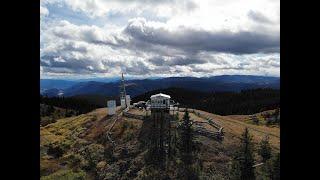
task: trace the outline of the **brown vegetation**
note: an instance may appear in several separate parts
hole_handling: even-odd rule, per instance
[[[145,150],[141,145],[148,127],[143,125],[143,120],[128,118],[120,116],[111,131],[110,137],[116,142],[115,148],[106,137],[106,133],[112,125],[116,117],[107,116],[107,108],[100,108],[89,113],[78,116],[60,119],[56,122],[40,128],[41,137],[40,146],[40,159],[41,175],[42,179],[58,179],[63,177],[83,179],[141,179],[148,176],[149,170],[145,168],[144,159]],[[206,122],[207,120],[198,116],[198,113],[213,120],[224,127],[224,140],[221,142],[202,136],[196,136],[196,141],[201,144],[198,159],[200,163],[200,170],[199,177],[202,179],[229,179],[228,172],[232,156],[239,143],[239,138],[247,126],[253,137],[254,142],[258,143],[265,135],[269,135],[271,147],[278,152],[280,149],[280,131],[278,127],[259,126],[247,123],[235,118],[228,116],[221,116],[197,110],[194,113],[190,113],[190,120],[201,122]],[[48,149],[53,147],[59,147],[62,152],[61,157],[54,157],[52,154],[48,153]],[[213,127],[205,123],[200,123],[204,128],[210,131],[216,131]],[[137,109],[133,109],[128,112],[142,115],[146,112]],[[179,119],[181,120],[183,116],[183,112],[179,112]]]

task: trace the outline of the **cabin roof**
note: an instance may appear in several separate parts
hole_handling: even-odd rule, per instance
[[[167,98],[170,99],[171,98],[170,95],[167,95],[165,94],[160,93],[158,94],[153,95],[149,98],[153,98],[151,99],[161,97],[163,98]]]

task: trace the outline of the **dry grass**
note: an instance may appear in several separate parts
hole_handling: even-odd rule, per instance
[[[61,166],[65,161],[64,157],[68,154],[77,154],[79,150],[91,144],[95,144],[107,147],[112,145],[109,141],[99,141],[105,137],[105,134],[110,128],[115,119],[115,116],[107,116],[107,108],[100,108],[88,113],[73,117],[60,119],[56,122],[40,128],[40,163],[42,174],[43,175],[53,174],[62,170],[68,170],[72,167],[67,166]],[[137,138],[142,124],[141,120],[120,117],[111,131],[112,135],[111,136],[117,144],[117,147],[115,151],[121,151],[122,148],[130,148],[135,150],[133,152],[139,151],[137,144]],[[63,156],[60,158],[55,158],[47,155],[47,150],[50,143],[63,148]]]
[[[76,153],[80,149],[93,143],[103,145],[105,148],[111,146],[111,142],[99,142],[98,140],[109,130],[116,117],[107,116],[107,108],[100,108],[89,113],[74,117],[60,119],[56,122],[40,128],[41,141],[40,146],[41,152],[40,156],[41,160],[40,162],[41,170],[44,174],[54,173],[71,167],[65,166],[60,166],[64,159],[54,159],[46,154],[46,146],[50,144],[69,145],[63,155]],[[245,127],[249,128],[250,132],[253,136],[255,142],[259,142],[267,133],[270,138],[270,142],[274,149],[280,149],[280,132],[279,128],[274,127],[258,126],[246,123],[237,117],[227,116],[221,116],[201,111],[195,110],[200,113],[211,118],[220,125],[224,127],[225,137],[222,143],[199,135],[195,138],[202,143],[199,157],[203,162],[206,172],[219,173],[218,177],[225,177],[227,170],[228,164],[235,148],[239,143],[239,138],[243,132]],[[111,136],[117,145],[115,149],[115,157],[120,159],[125,162],[132,162],[129,169],[136,169],[135,163],[139,162],[141,164],[142,153],[139,144],[139,136],[141,133],[143,122],[140,120],[124,117],[120,117],[115,124],[111,132]],[[192,120],[200,122],[206,122],[206,119],[200,117],[193,113],[189,113]],[[128,148],[130,155],[130,160],[121,157],[121,151]],[[134,114],[143,115],[143,111],[136,109],[131,109],[129,112]],[[202,126],[208,130],[213,131],[217,130],[208,124],[203,123]],[[117,165],[107,161],[105,163],[111,168]],[[179,119],[183,119],[183,112],[179,112]],[[141,171],[142,163],[136,171]]]
[[[146,115],[146,110],[139,109],[137,108],[131,108],[128,112],[133,114],[142,115]]]
[[[240,120],[234,119],[229,116],[222,116],[209,113],[204,111],[196,110],[196,112],[198,112],[205,116],[210,118],[212,119],[219,124],[224,127],[224,130],[226,134],[232,137],[240,137],[246,127],[248,128],[250,132],[253,136],[254,142],[258,143],[259,142],[268,134],[269,138],[271,144],[274,149],[279,150],[280,150],[280,128],[276,127],[274,127],[260,126],[246,123]],[[192,112],[190,117],[194,117],[192,114],[194,115]],[[198,116],[195,120],[199,120]]]

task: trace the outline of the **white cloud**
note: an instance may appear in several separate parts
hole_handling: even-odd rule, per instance
[[[165,17],[169,17],[175,14],[180,14],[186,11],[190,11],[196,8],[197,6],[193,1],[189,0],[129,0],[131,1],[125,0],[93,0],[95,1],[89,0],[65,0],[64,3],[73,10],[77,12],[82,12],[88,15],[89,17],[94,18],[105,16],[109,13],[113,13],[128,14],[132,13],[136,15],[140,15],[144,12],[153,13],[158,16]]]
[[[48,16],[49,15],[49,11],[46,7],[40,6],[40,15],[43,16]]]
[[[118,74],[121,69],[134,76],[158,76],[183,75],[202,76],[226,74],[241,74],[270,75],[280,76],[279,38],[280,33],[279,1],[271,1],[265,0],[257,1],[205,0],[193,1],[189,0],[181,1],[162,0],[158,1],[146,0],[135,0],[131,1],[123,0],[98,0],[94,1],[76,0],[42,0],[40,10],[42,16],[48,16],[41,19],[41,74],[48,76],[69,76],[78,74],[85,75],[111,76]],[[57,8],[69,8],[68,21],[60,16],[56,19]],[[82,24],[71,15],[80,13],[89,16],[90,22]],[[96,24],[98,20],[105,23]],[[59,7],[51,7],[59,3]],[[119,17],[119,23],[115,23]]]

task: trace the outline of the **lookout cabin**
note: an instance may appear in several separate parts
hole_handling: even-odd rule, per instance
[[[151,99],[150,104],[150,108],[153,109],[170,109],[170,98],[171,98],[170,96],[165,94],[160,93],[158,94],[153,95],[149,98]]]

